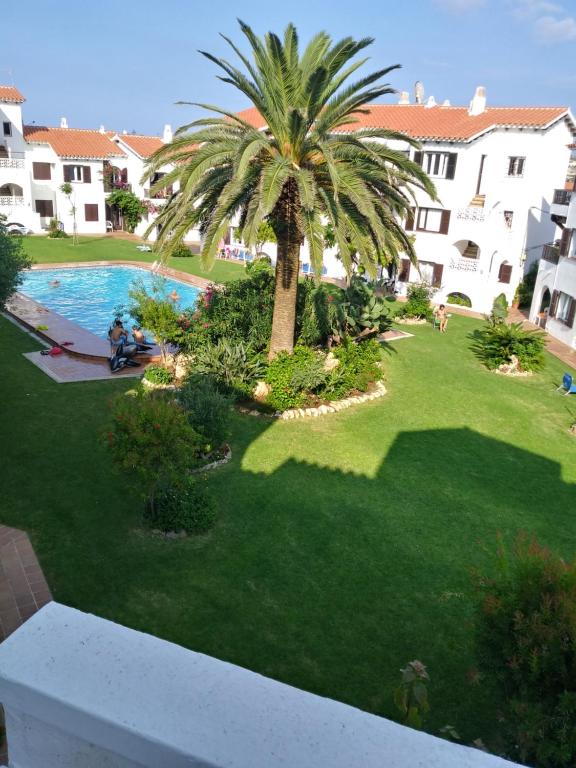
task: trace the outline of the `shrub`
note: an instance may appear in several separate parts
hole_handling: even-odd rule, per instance
[[[11,238],[7,233],[4,224],[6,218],[0,214],[0,309],[3,309],[7,301],[15,292],[22,283],[22,272],[27,269],[32,265],[32,259],[24,252],[20,238]]]
[[[141,488],[153,507],[155,494],[160,487],[173,484],[193,467],[198,466],[203,444],[202,438],[189,423],[184,409],[172,399],[163,395],[132,391],[115,398],[112,407],[112,424],[108,434],[108,443],[114,461],[127,479]]]
[[[272,275],[273,273],[272,263],[270,257],[266,256],[261,256],[246,264],[246,273],[252,277],[262,273]]]
[[[508,303],[505,294],[501,293],[494,299],[491,312],[487,319],[490,324],[495,325],[505,323],[508,315]]]
[[[266,367],[262,357],[247,345],[241,342],[237,343],[220,338],[214,345],[202,347],[197,351],[194,361],[194,369],[197,373],[211,375],[217,383],[220,390],[225,394],[230,394],[240,397],[250,396],[256,381],[264,375]]]
[[[528,308],[531,306],[539,267],[539,263],[535,262],[524,276],[523,281],[518,285],[517,294],[520,308]]]
[[[158,365],[152,364],[147,367],[144,374],[144,378],[152,383],[160,385],[171,385],[174,381],[174,373],[162,365]]]
[[[191,257],[194,255],[189,247],[187,247],[184,243],[180,243],[171,250],[170,255],[175,258],[186,258]]]
[[[56,218],[50,219],[48,233],[47,237],[53,239],[58,239],[67,238],[70,236],[61,228],[60,223]]]
[[[541,370],[545,364],[544,351],[545,345],[543,332],[524,329],[521,323],[501,323],[495,324],[489,323],[478,333],[478,338],[473,347],[476,354],[489,369],[495,369],[502,364],[511,364],[513,356],[517,358],[520,370],[525,371],[534,371]]]
[[[317,284],[311,280],[306,280],[299,284],[297,299],[296,320],[296,337],[300,345],[313,346],[325,345],[330,337],[334,323],[334,299],[342,295],[342,290],[334,286],[330,286],[321,283]]]
[[[214,502],[207,492],[202,481],[196,478],[186,476],[174,485],[163,487],[157,493],[154,505],[147,505],[144,517],[147,524],[153,529],[158,529],[165,532],[177,532],[184,531],[190,534],[198,534],[205,533],[213,527],[216,519],[216,512]]]
[[[397,316],[419,319],[431,319],[432,313],[432,308],[430,302],[433,290],[430,286],[424,283],[415,283],[408,286],[407,299],[406,303],[397,311]]]
[[[333,335],[336,339],[349,338],[355,339],[384,332],[390,327],[391,322],[386,304],[383,298],[376,296],[375,288],[358,276],[354,276],[345,291],[335,297],[335,308],[330,317]]]
[[[338,399],[344,397],[354,390],[366,391],[370,383],[380,378],[381,372],[378,364],[381,359],[380,346],[376,340],[368,340],[361,343],[347,342],[343,345],[334,349],[333,353],[339,361],[339,365],[331,371],[324,388],[322,394],[329,399]]]
[[[136,194],[129,190],[122,189],[118,189],[111,192],[108,196],[106,201],[109,206],[118,208],[122,215],[122,220],[125,227],[128,232],[133,233],[136,227],[148,210]]]
[[[395,703],[402,715],[404,724],[414,728],[422,728],[424,717],[429,712],[428,693],[429,676],[425,665],[417,660],[408,663],[406,667],[400,670],[402,676],[400,685],[395,692]]]
[[[265,379],[272,389],[266,400],[271,406],[280,411],[304,405],[311,394],[320,388],[326,380],[327,374],[324,370],[325,355],[303,346],[296,346],[292,355],[281,353],[269,364]]]
[[[150,331],[160,348],[163,361],[166,360],[168,350],[167,348],[170,343],[178,344],[182,338],[181,315],[174,306],[174,302],[167,296],[166,282],[164,278],[156,276],[152,284],[151,294],[149,293],[141,279],[134,281],[129,291],[129,296],[131,300],[130,313],[138,321],[139,325]]]
[[[178,400],[185,409],[189,423],[205,440],[204,450],[205,454],[221,447],[228,436],[230,417],[230,399],[220,392],[215,381],[211,376],[193,374],[188,376],[184,384],[178,393]]]
[[[478,578],[479,602],[476,624],[477,649],[479,668],[488,682],[498,689],[502,709],[503,734],[510,757],[544,768],[570,768],[576,764],[576,603],[576,565],[562,560],[526,537],[520,537],[510,553],[502,546],[499,552],[499,567],[495,576]]]
[[[470,298],[466,295],[462,293],[456,292],[448,294],[446,301],[450,304],[462,306],[466,307],[471,308],[472,304]]]

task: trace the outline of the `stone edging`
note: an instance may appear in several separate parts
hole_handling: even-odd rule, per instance
[[[533,371],[504,371],[497,368],[492,370],[492,372],[499,375],[510,377],[529,377],[533,375]]]
[[[210,463],[202,467],[196,468],[191,470],[191,474],[200,474],[206,471],[210,471],[226,464],[232,459],[232,452],[229,446],[226,449],[225,454],[223,458]]]
[[[316,417],[327,414],[341,411],[355,405],[376,399],[385,395],[387,391],[382,381],[376,381],[374,391],[332,402],[331,404],[312,408],[296,409],[289,409],[279,414],[275,414],[275,418],[282,420],[286,420],[310,417]]]
[[[428,320],[419,318],[394,318],[394,322],[404,325],[424,325],[428,323]]]
[[[150,381],[143,376],[141,381],[142,385],[149,389],[153,390],[157,390],[174,391],[179,388],[174,384],[160,384]]]

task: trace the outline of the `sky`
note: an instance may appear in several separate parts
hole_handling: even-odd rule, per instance
[[[247,46],[238,27],[237,16],[250,25],[258,35],[270,30],[281,33],[289,21],[295,23],[302,44],[321,29],[337,40],[345,36],[374,38],[365,72],[400,63],[401,69],[390,73],[388,80],[395,89],[413,92],[416,79],[423,83],[426,97],[433,95],[438,103],[448,98],[453,105],[468,105],[478,84],[487,87],[488,106],[540,105],[576,107],[576,0],[361,0],[290,0],[283,2],[272,0],[209,0],[200,4],[197,0],[100,0],[90,3],[79,0],[28,0],[24,12],[20,3],[6,3],[1,15],[0,84],[15,85],[25,95],[24,122],[56,126],[64,115],[70,127],[122,130],[157,135],[167,122],[175,128],[201,116],[200,108],[174,105],[180,100],[217,105],[235,111],[250,105],[242,94],[217,79],[218,68],[199,53],[199,49],[233,60],[235,55],[218,33],[228,35],[246,51]]]

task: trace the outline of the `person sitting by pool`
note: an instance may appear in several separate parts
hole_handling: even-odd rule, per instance
[[[179,301],[181,297],[179,295],[175,289],[169,294],[169,299],[175,302]]]
[[[123,326],[122,320],[117,318],[114,323],[108,334],[112,349],[113,354],[118,347],[127,343],[128,339],[128,334],[126,330]]]
[[[153,348],[147,341],[145,335],[142,330],[137,324],[132,327],[132,334],[133,340],[137,347],[139,351],[147,351]]]

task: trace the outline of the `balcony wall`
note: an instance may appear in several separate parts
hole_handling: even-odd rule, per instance
[[[513,764],[496,757],[415,731],[348,706],[292,688],[249,671],[52,602],[43,608],[0,646],[0,699],[6,711],[10,764],[19,768],[102,768],[350,768],[355,765],[364,768],[504,768]]]

